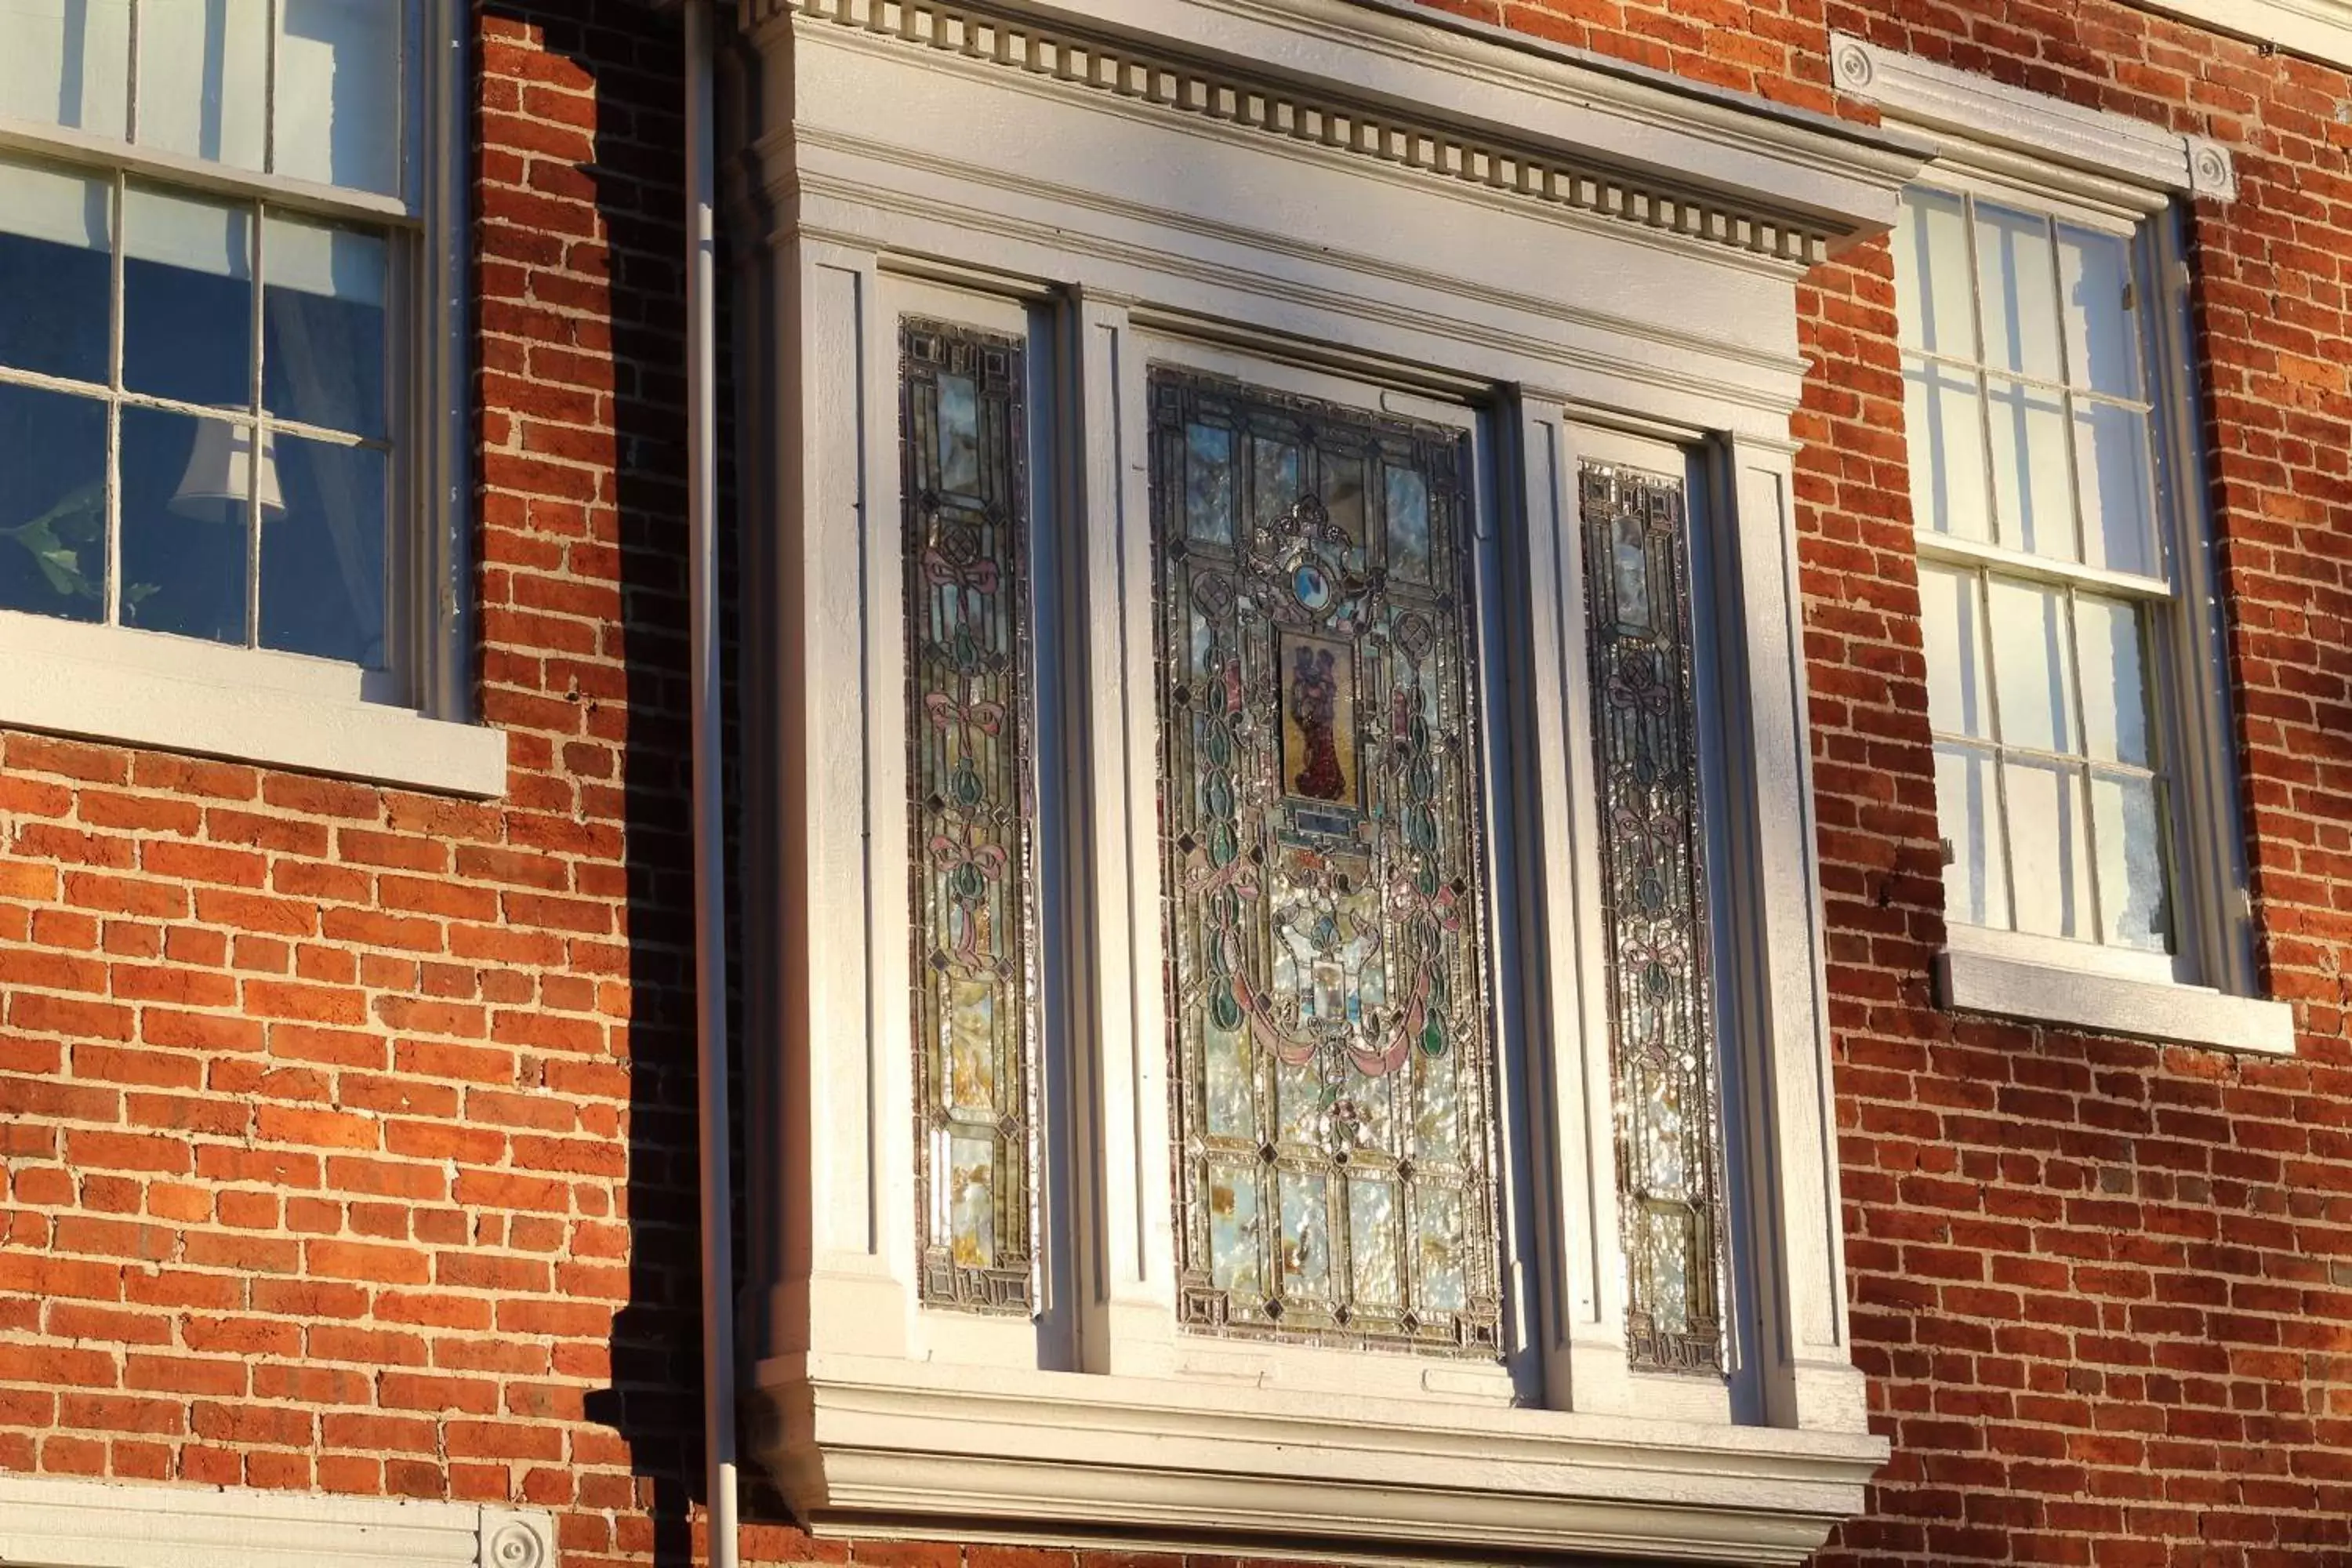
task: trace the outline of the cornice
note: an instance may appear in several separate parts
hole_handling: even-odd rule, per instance
[[[1558,211],[1583,214],[1675,240],[1801,268],[1822,259],[1845,240],[1880,232],[1885,220],[1856,198],[1891,195],[1918,166],[1926,149],[1899,138],[1757,110],[1719,94],[1678,93],[1669,87],[1549,57],[1523,57],[1488,41],[1347,0],[1100,0],[1095,10],[1136,25],[1129,31],[1022,0],[739,0],[741,26],[751,35],[780,25],[853,30],[868,40],[1126,104]],[[1439,99],[1553,109],[1559,118],[1606,128],[1620,145],[1612,152],[1518,130],[1545,117],[1518,112],[1508,121],[1446,111]],[[1276,66],[1200,49],[1176,11],[1231,21],[1231,42],[1296,43]],[[1343,57],[1358,79],[1308,72]],[[1808,202],[1815,184],[1845,200]]]
[[[1889,117],[1926,131],[1944,147],[1986,144],[2050,160],[2136,188],[2230,200],[2237,188],[2229,149],[2208,138],[2185,135],[2132,117],[2089,108],[1878,46],[1846,34],[1832,34],[1830,55],[1832,75],[1841,94],[1875,104]]]
[[[904,1368],[864,1358],[814,1356],[762,1369],[775,1422],[765,1446],[796,1512],[817,1534],[925,1534],[948,1525],[963,1536],[1183,1549],[1213,1542],[1220,1553],[1254,1551],[1387,1563],[1587,1554],[1707,1565],[1801,1563],[1862,1500],[1864,1486],[1887,1452],[1882,1437],[1497,1408],[1466,1402],[1451,1410],[1410,1412],[1368,1398],[1256,1389],[1194,1390],[1147,1380],[1060,1373],[987,1374],[944,1366]]]

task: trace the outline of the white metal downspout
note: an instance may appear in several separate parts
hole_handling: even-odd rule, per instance
[[[727,989],[718,549],[716,533],[717,449],[714,281],[715,137],[713,110],[713,21],[709,0],[685,0],[688,499],[691,634],[690,676],[699,1167],[708,1559],[712,1568],[736,1568],[738,1562],[738,1477],[730,1226],[732,1213],[726,1011]]]

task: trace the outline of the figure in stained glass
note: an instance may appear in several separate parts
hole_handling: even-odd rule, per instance
[[[1288,669],[1285,763],[1292,792],[1316,801],[1352,803],[1355,754],[1352,666],[1345,661],[1348,650],[1318,642],[1300,640],[1286,643],[1285,649]],[[1300,575],[1316,573],[1319,580],[1319,568],[1300,568]]]

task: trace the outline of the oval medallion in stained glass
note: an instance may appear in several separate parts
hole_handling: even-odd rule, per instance
[[[1151,376],[1168,972],[1181,1154],[1181,1311],[1188,1325],[1335,1343],[1496,1354],[1501,1321],[1477,710],[1471,658],[1471,575],[1465,442],[1458,432],[1160,367]]]

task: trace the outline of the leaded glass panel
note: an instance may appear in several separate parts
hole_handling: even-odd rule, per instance
[[[1722,1243],[1721,1127],[1716,1068],[1696,705],[1688,529],[1682,480],[1590,462],[1581,470],[1581,504],[1592,668],[1619,1189],[1628,1284],[1628,1343],[1633,1364],[1643,1369],[1711,1375],[1723,1371],[1727,1268]]]
[[[1024,401],[1022,343],[965,328],[912,320],[902,324],[901,416],[909,789],[909,833],[922,1298],[930,1304],[1025,1314],[1033,1306],[1032,1085],[1036,1028]]]
[[[1477,707],[1472,658],[1465,443],[1457,432],[1160,367],[1151,376],[1163,845],[1176,1098],[1182,1317],[1189,1325],[1336,1343],[1497,1353],[1500,1302]]]

